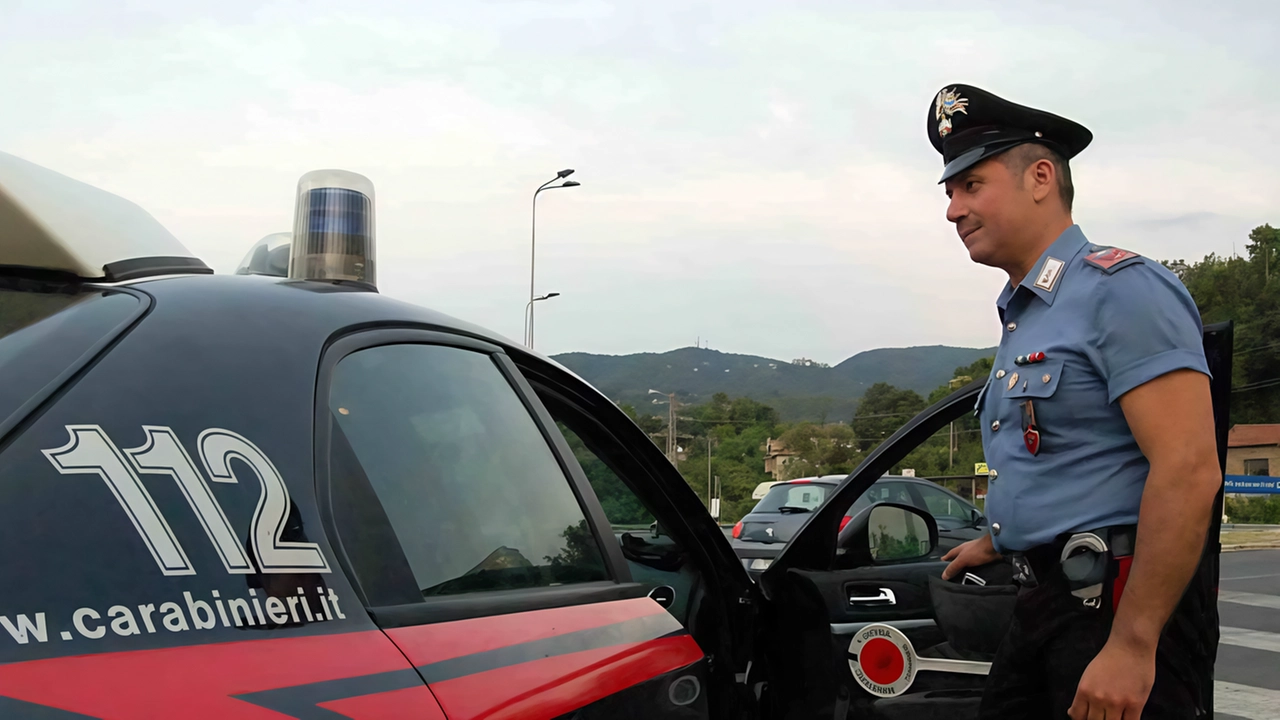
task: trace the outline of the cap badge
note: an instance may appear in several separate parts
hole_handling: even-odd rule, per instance
[[[935,116],[939,121],[938,130],[940,137],[944,137],[950,133],[952,128],[951,117],[956,112],[967,114],[967,105],[969,101],[965,98],[961,97],[955,89],[944,89],[937,95],[935,110]]]

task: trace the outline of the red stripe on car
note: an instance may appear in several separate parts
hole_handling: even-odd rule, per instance
[[[114,718],[209,720],[232,717],[254,720],[280,720],[281,714],[231,696],[300,685],[408,669],[404,658],[379,630],[353,633],[227,643],[56,658],[0,666],[0,695],[95,717]],[[85,640],[86,650],[94,642]]]
[[[450,720],[541,720],[560,716],[639,683],[696,663],[704,656],[691,636],[683,635],[561,655],[478,673],[434,684],[431,687]]]

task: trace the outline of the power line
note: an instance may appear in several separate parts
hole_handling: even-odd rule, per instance
[[[756,424],[765,421],[757,420],[734,420],[704,419],[682,416],[678,416],[679,420],[712,424]],[[900,413],[890,413],[863,415],[854,415],[851,420],[893,417],[912,417],[918,414],[918,412],[904,412]]]
[[[1233,355],[1237,356],[1250,353],[1252,352],[1266,350],[1280,347],[1280,342],[1279,342],[1261,346],[1255,347],[1244,350],[1234,352]]]
[[[1280,378],[1274,378],[1266,380],[1260,381],[1234,388],[1230,391],[1234,393],[1262,389],[1280,385]]]

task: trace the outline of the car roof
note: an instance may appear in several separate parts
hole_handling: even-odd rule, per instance
[[[837,475],[829,475],[808,477],[776,482],[773,486],[789,484],[811,484],[815,483],[826,484],[839,484],[849,477],[846,473]],[[882,475],[876,482],[887,480],[900,481],[906,481],[920,483],[935,484],[928,480],[913,477],[897,475]]]
[[[509,354],[535,357],[582,381],[581,376],[553,360],[486,328],[419,305],[392,298],[369,288],[334,282],[297,280],[263,275],[188,274],[157,277],[110,285],[141,290],[156,300],[146,322],[164,324],[176,335],[226,331],[243,336],[249,324],[274,334],[280,333],[297,342],[292,346],[314,357],[310,350],[323,348],[338,331],[388,327],[413,327],[464,336],[496,345]]]

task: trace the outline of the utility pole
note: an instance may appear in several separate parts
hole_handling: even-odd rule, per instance
[[[661,391],[650,389],[648,394],[656,394],[665,396],[668,400],[668,421],[666,451],[667,456],[673,466],[677,465],[677,444],[676,440],[677,426],[677,404],[675,393],[662,393]]]
[[[954,456],[956,448],[956,438],[954,426],[954,420],[949,425],[949,469],[953,467],[954,463]]]
[[[712,491],[712,438],[708,431],[707,440],[707,452],[708,474],[708,487],[707,506],[709,510],[711,509],[713,496]]]
[[[678,446],[677,441],[677,415],[675,394],[673,393],[668,396],[669,402],[669,415],[670,413],[669,426],[670,430],[669,437],[669,457],[672,464],[677,466],[677,450]]]

